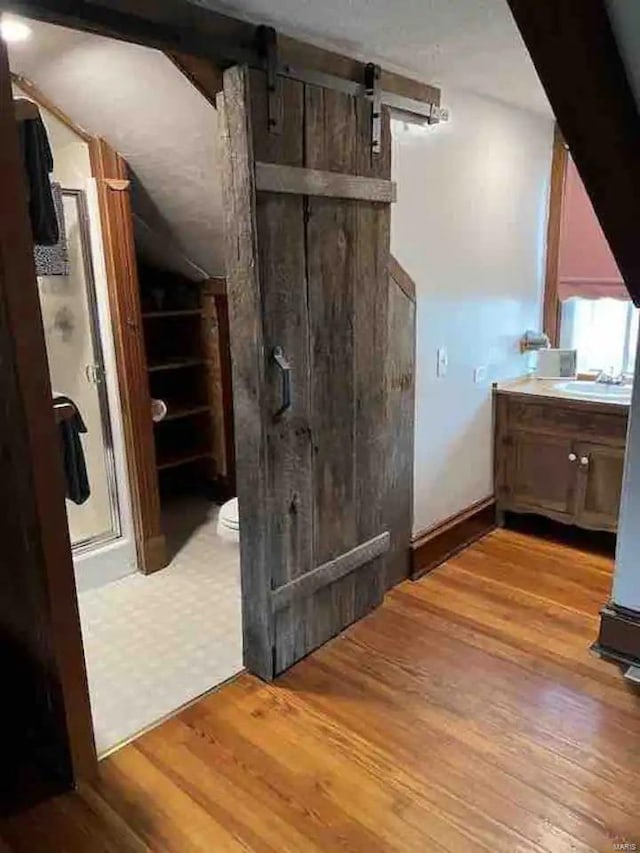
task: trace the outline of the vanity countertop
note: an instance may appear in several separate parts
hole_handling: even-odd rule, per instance
[[[593,381],[576,381],[552,379],[539,379],[528,376],[517,379],[495,383],[493,387],[495,391],[502,393],[568,400],[576,402],[608,406],[612,406],[626,410],[630,407],[631,388],[629,387],[627,396],[621,390],[621,386],[596,385]],[[586,386],[582,389],[575,389],[578,384]]]

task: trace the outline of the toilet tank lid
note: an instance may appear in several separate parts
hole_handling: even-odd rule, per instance
[[[239,523],[238,498],[233,498],[222,505],[219,512],[219,519],[223,521],[237,526]]]

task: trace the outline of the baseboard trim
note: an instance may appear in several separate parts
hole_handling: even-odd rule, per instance
[[[636,665],[640,664],[640,612],[633,611],[619,607],[611,603],[602,608],[600,615],[601,619],[598,639],[592,648],[603,657]]]
[[[496,527],[496,499],[492,496],[475,503],[429,529],[418,534],[411,541],[411,579],[416,580],[432,570]]]

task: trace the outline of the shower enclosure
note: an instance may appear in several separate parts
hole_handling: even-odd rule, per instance
[[[79,506],[66,500],[68,522],[74,555],[85,553],[120,537],[122,527],[103,353],[99,329],[99,318],[92,256],[88,209],[85,191],[80,189],[63,189],[62,194],[68,257],[68,275],[38,276],[38,286],[53,395],[65,395],[75,402],[88,431],[81,437],[91,492],[87,501]]]

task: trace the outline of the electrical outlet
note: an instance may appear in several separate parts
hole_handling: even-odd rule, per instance
[[[445,347],[440,347],[437,351],[437,375],[440,379],[446,376],[448,367],[448,356],[447,351]]]
[[[479,366],[474,369],[473,380],[475,384],[479,384],[483,383],[486,379],[487,373],[487,366]]]

